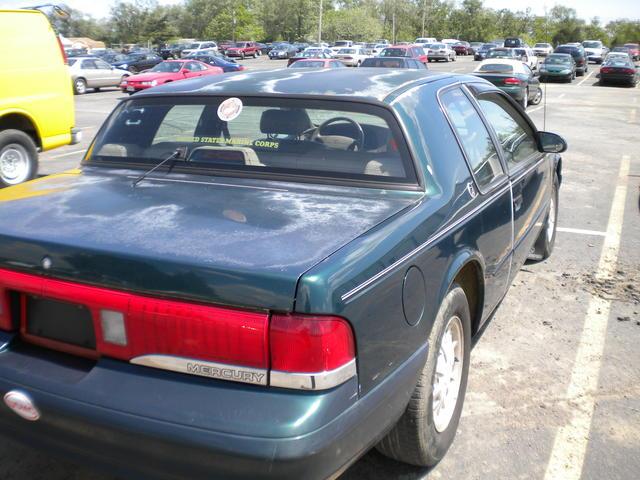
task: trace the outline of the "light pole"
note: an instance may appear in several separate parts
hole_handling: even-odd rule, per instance
[[[320,44],[322,40],[322,30],[323,10],[323,0],[320,0],[319,5],[319,12],[318,33],[318,43]]]
[[[236,14],[235,9],[236,8],[232,9],[232,41],[235,42],[236,40]]]

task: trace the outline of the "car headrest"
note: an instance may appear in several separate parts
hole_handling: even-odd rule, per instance
[[[306,111],[298,109],[269,109],[262,113],[260,124],[261,133],[268,134],[299,135],[305,131],[313,127],[313,125]]]

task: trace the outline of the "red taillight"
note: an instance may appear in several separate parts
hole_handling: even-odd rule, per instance
[[[253,312],[150,297],[0,269],[0,329],[13,332],[20,326],[20,333],[25,340],[46,347],[94,359],[104,355],[138,364],[221,379],[266,385],[270,369],[270,384],[279,387],[306,389],[323,389],[335,387],[356,375],[354,336],[350,324],[343,318],[318,315],[269,315],[265,312]],[[82,305],[90,312],[95,334],[95,349],[83,348],[33,334],[27,326],[27,296]],[[13,294],[19,308],[12,309]]]
[[[353,335],[351,328],[347,321],[341,318],[325,316],[289,315],[273,315],[271,320],[270,333],[271,369],[282,372],[313,373],[331,371],[341,367],[354,360],[355,356],[355,347]]]
[[[635,70],[633,69],[622,69],[622,73],[626,74],[630,74],[631,75],[635,74]]]
[[[513,77],[508,78],[504,79],[503,83],[506,85],[520,85],[521,81],[517,78]]]
[[[604,67],[600,69],[600,73],[610,73],[612,72],[612,68],[608,67]]]
[[[10,331],[15,329],[11,316],[10,306],[9,299],[9,292],[5,289],[0,286],[0,330]]]
[[[56,37],[59,47],[63,60],[64,64],[68,64],[68,60],[67,55],[64,49],[64,47],[61,40],[59,35],[56,36]]]

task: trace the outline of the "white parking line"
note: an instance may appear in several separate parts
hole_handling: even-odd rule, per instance
[[[539,110],[545,107],[542,105],[535,108],[527,110],[525,111],[529,114]]]
[[[84,150],[80,150],[78,151],[74,151],[56,155],[50,157],[51,159],[55,159],[64,157],[69,156],[80,153],[84,153],[86,151]]]
[[[558,430],[551,453],[544,480],[580,480],[593,417],[598,383],[611,304],[609,300],[592,295],[587,311],[566,397],[571,413],[568,423]],[[597,279],[610,278],[615,271],[618,257],[626,196],[630,159],[626,154],[622,159],[603,246],[596,276]]]
[[[558,227],[557,230],[558,232],[578,234],[586,235],[599,236],[606,236],[607,232],[598,231],[585,229],[581,229],[565,227]]]
[[[565,95],[565,93],[560,94],[557,98],[558,99],[562,99]]]
[[[579,87],[593,75],[594,71],[593,71],[587,75],[582,81],[577,84],[578,88]]]
[[[629,116],[628,124],[629,123],[635,123],[636,119],[636,112],[637,114],[636,108],[634,108],[630,111]]]

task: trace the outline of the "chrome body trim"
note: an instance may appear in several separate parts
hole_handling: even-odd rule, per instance
[[[195,375],[223,380],[233,381],[267,386],[268,372],[266,369],[260,369],[242,366],[237,366],[182,357],[158,354],[150,354],[137,357],[130,360],[132,364],[173,371],[186,374]]]
[[[348,363],[334,370],[314,373],[295,373],[272,370],[270,374],[270,385],[276,387],[306,390],[323,390],[335,387],[343,383],[357,374],[356,364],[356,360],[354,359]]]
[[[499,190],[486,200],[472,209],[457,220],[446,225],[436,232],[423,243],[390,265],[379,272],[375,275],[341,296],[341,301],[346,301],[393,270],[400,265],[421,251],[434,244],[451,231],[466,222],[472,216],[488,206],[500,197],[504,193],[511,190],[511,184],[507,183],[504,187]]]

